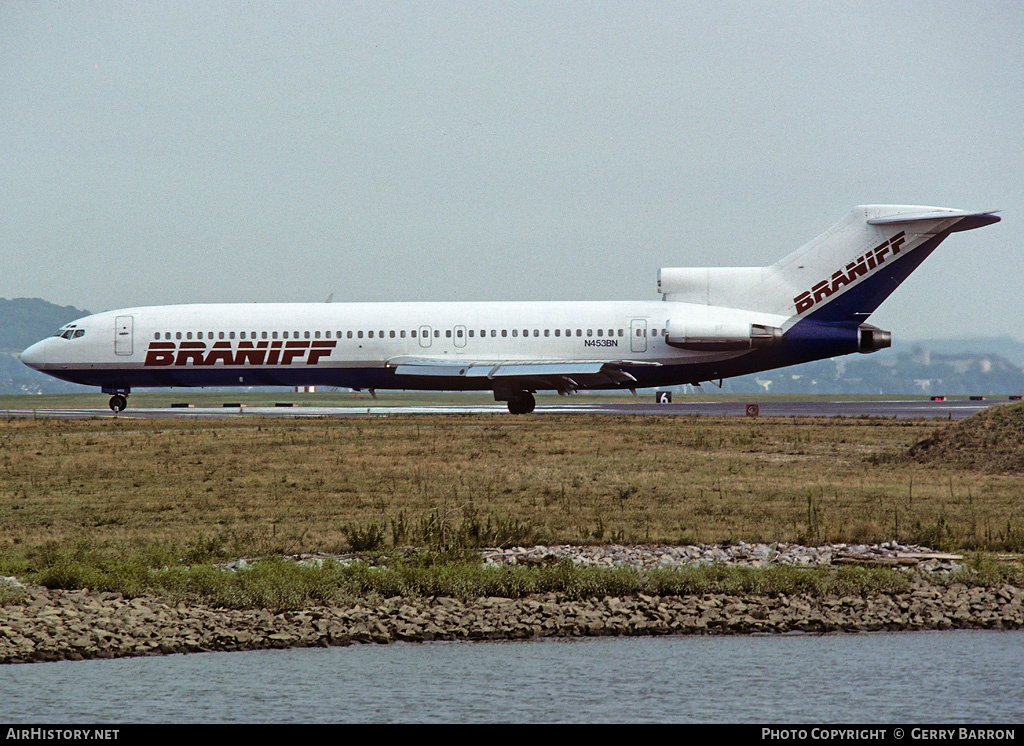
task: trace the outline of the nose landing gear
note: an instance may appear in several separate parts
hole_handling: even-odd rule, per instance
[[[109,401],[109,408],[116,414],[126,409],[127,405],[127,395],[130,393],[130,389],[126,387],[103,387],[101,391],[112,395]]]

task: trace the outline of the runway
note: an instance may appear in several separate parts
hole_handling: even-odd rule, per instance
[[[963,419],[994,405],[1007,403],[1007,399],[939,401],[777,401],[760,402],[752,396],[748,402],[678,402],[659,404],[648,401],[629,403],[571,402],[552,404],[539,403],[533,415],[510,415],[503,404],[389,406],[385,405],[324,407],[320,406],[269,407],[263,406],[167,408],[131,408],[117,415],[107,409],[20,409],[0,410],[0,416],[72,419],[103,418],[239,418],[262,417],[306,418],[327,417],[377,417],[407,415],[441,415],[498,414],[519,419],[547,415],[680,416],[739,417],[823,417],[913,419]],[[756,405],[756,415],[750,409]]]

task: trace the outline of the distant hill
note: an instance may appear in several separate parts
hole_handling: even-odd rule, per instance
[[[728,379],[723,384],[723,391],[737,393],[889,394],[896,395],[1003,395],[1024,393],[1024,369],[999,355],[979,352],[966,352],[955,354],[932,352],[922,345],[909,352],[881,351],[867,355],[856,354]]]
[[[995,355],[1003,358],[1015,365],[1024,367],[1024,343],[1007,336],[999,337],[980,337],[964,339],[930,339],[900,342],[898,346],[900,350],[908,350],[923,349],[933,353],[958,355],[971,354],[986,354]]]
[[[63,382],[33,370],[22,364],[18,357],[23,350],[35,342],[53,334],[61,325],[78,318],[88,315],[88,311],[68,306],[59,306],[37,298],[24,298],[8,299],[0,298],[0,394],[55,393],[94,391],[95,387],[89,387]]]

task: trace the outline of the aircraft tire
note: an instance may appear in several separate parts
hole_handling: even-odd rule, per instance
[[[126,397],[120,394],[113,395],[109,402],[110,409],[115,413],[122,411],[127,408],[127,401]]]
[[[528,392],[523,392],[508,399],[508,408],[510,413],[515,414],[525,414],[534,412],[536,402],[532,394]]]

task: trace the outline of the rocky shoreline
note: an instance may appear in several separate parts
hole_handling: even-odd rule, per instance
[[[174,604],[150,597],[127,599],[116,593],[56,590],[18,584],[22,602],[0,605],[0,664],[216,651],[232,651],[406,641],[529,639],[562,636],[820,633],[870,631],[966,629],[1016,629],[1024,626],[1024,588],[1008,585],[990,588],[934,582],[919,566],[907,592],[866,596],[822,597],[803,595],[756,597],[715,594],[679,597],[633,596],[572,600],[555,593],[521,599],[488,598],[466,601],[450,598],[391,598],[372,606],[324,607],[278,613],[262,610],[227,610],[192,604]],[[511,550],[516,562],[545,561],[559,553],[548,548]],[[654,556],[649,548],[633,548],[633,557]]]

